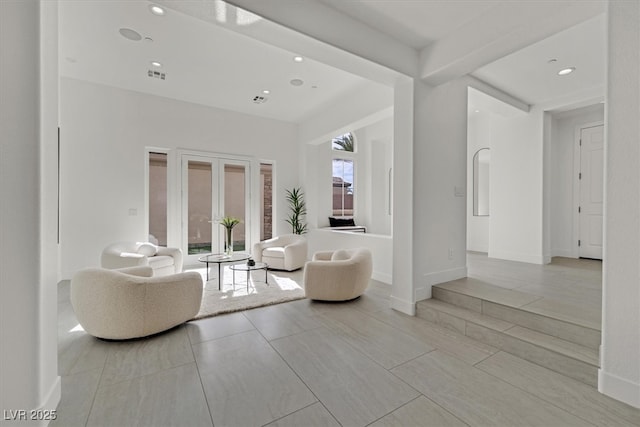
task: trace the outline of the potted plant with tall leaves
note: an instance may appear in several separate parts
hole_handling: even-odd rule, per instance
[[[289,204],[290,212],[286,222],[291,225],[293,234],[304,234],[307,230],[307,224],[303,221],[306,214],[306,205],[303,191],[298,186],[290,190],[286,190],[287,194],[286,198]]]
[[[234,227],[242,221],[237,218],[230,216],[225,216],[220,220],[220,224],[225,228],[224,255],[230,256],[233,252],[233,234],[232,232]]]

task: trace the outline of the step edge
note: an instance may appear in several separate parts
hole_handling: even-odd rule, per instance
[[[498,333],[504,334],[523,342],[539,347],[554,353],[586,364],[595,367],[599,367],[599,360],[595,365],[592,360],[586,360],[582,357],[576,357],[576,352],[569,351],[574,354],[567,354],[560,349],[554,348],[531,341],[517,335],[510,334],[507,332],[515,327],[523,328],[548,337],[552,339],[564,341],[574,346],[580,347],[589,350],[597,351],[598,350],[587,346],[560,338],[522,325],[516,324],[484,314],[474,312],[440,300],[436,299],[437,303],[435,305],[445,304],[459,309],[468,311],[473,314],[493,319],[512,324],[510,328],[501,330],[475,321],[458,316],[449,312],[437,309],[437,307],[428,307],[437,311],[441,311],[447,314],[480,327],[486,328]],[[432,305],[429,299],[418,302],[424,305]],[[420,318],[431,323],[438,324],[422,317]],[[455,332],[462,333],[456,330]]]
[[[476,312],[438,299],[429,299],[418,302],[418,304],[426,305],[430,308],[459,318],[497,331],[503,331],[511,328],[518,325],[517,324],[485,314]],[[480,316],[479,317],[486,317],[491,323],[492,321],[503,323],[504,329],[497,329],[493,327],[479,323],[471,318]],[[464,318],[450,311],[466,311],[470,314],[469,318]],[[438,310],[439,305],[454,307],[454,310],[449,311],[445,310]],[[435,308],[430,306],[435,305]]]
[[[593,359],[580,355],[580,353],[569,349],[562,349],[552,348],[542,343],[531,341],[524,337],[508,332],[513,328],[501,332],[519,340],[545,349],[552,352],[577,360],[595,367],[599,368],[600,364],[597,355],[597,350],[569,341],[551,335],[518,325],[516,327],[529,330],[541,335],[557,340],[563,341],[570,344],[587,350],[591,350],[596,353],[596,357]],[[560,350],[566,350],[576,354],[568,354]]]
[[[485,301],[504,306],[509,308],[521,310],[525,312],[550,319],[559,322],[587,329],[601,333],[601,327],[600,329],[585,325],[579,323],[564,319],[560,319],[550,316],[546,314],[540,313],[527,308],[528,304],[526,304],[523,306],[517,306],[505,304],[501,302],[469,295],[461,292],[447,289],[440,287],[438,288],[442,291],[449,292]],[[458,307],[465,308],[454,304],[450,304]],[[544,299],[542,296],[538,299]],[[439,301],[447,303],[446,301]],[[434,299],[438,298],[431,298]]]

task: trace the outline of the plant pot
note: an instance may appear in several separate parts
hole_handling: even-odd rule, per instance
[[[233,254],[233,229],[231,228],[225,228],[225,235],[224,250],[224,254],[229,256]]]

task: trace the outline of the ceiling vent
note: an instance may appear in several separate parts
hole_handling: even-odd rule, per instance
[[[264,96],[258,95],[257,95],[253,97],[252,102],[258,104],[262,104],[266,102],[267,102],[268,98]]]
[[[156,71],[152,70],[148,70],[148,77],[155,78],[162,80],[165,80],[166,78],[166,74],[163,72]]]

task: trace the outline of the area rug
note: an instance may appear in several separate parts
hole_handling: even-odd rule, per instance
[[[265,273],[261,270],[252,272],[247,288],[246,272],[236,272],[234,287],[232,272],[227,265],[224,269],[222,290],[218,291],[218,283],[215,270],[210,272],[215,275],[206,283],[206,270],[202,269],[195,270],[201,273],[205,286],[200,311],[194,318],[194,320],[218,315],[301,299],[305,297],[302,281],[303,275],[302,271],[291,272],[269,271],[267,275],[269,284],[265,283]]]

